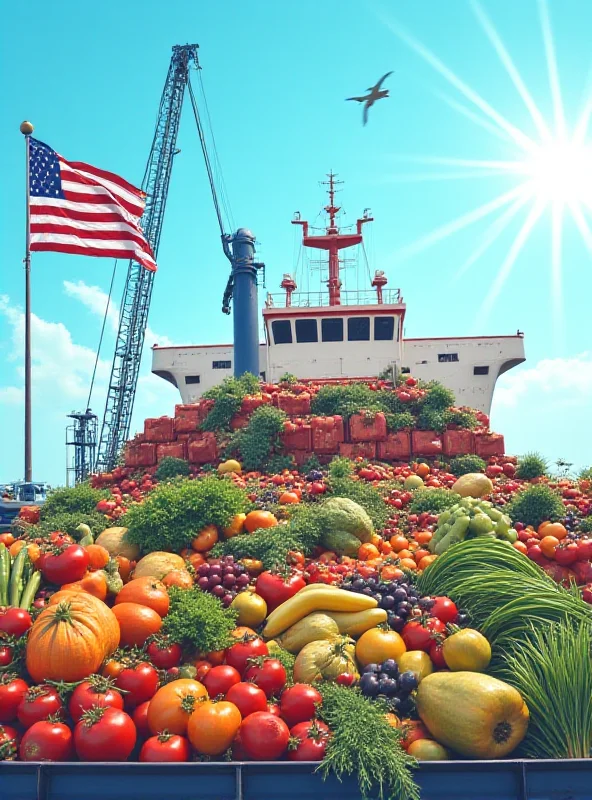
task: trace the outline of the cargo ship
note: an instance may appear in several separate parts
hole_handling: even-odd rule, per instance
[[[330,172],[327,182],[329,202],[323,209],[328,218],[321,234],[312,234],[313,227],[296,212],[292,224],[301,227],[301,246],[322,252],[321,266],[325,271],[327,291],[300,293],[293,275],[285,274],[281,283],[282,294],[267,294],[262,311],[264,338],[259,347],[259,369],[262,380],[276,384],[287,373],[302,381],[365,380],[382,375],[394,378],[406,372],[423,381],[438,380],[453,391],[458,405],[472,407],[489,415],[495,386],[499,376],[525,361],[524,336],[520,331],[513,335],[468,337],[404,338],[404,325],[407,309],[400,289],[387,288],[388,280],[383,271],[377,269],[366,291],[344,289],[341,274],[344,262],[340,255],[346,249],[363,245],[365,225],[374,220],[367,208],[352,230],[339,226],[337,218],[341,208],[336,203],[336,175]],[[195,403],[203,393],[233,374],[233,344],[204,344],[160,347],[152,347],[152,372],[177,387],[183,404]]]

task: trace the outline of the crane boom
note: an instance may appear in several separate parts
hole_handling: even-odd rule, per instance
[[[98,450],[96,470],[107,471],[115,466],[119,453],[129,435],[132,414],[153,285],[154,274],[135,262],[129,261],[120,315],[119,326]],[[147,195],[145,208],[141,220],[141,226],[156,258],[158,252],[185,90],[188,82],[190,65],[199,68],[197,44],[174,47],[160,104],[154,136],[142,187]]]

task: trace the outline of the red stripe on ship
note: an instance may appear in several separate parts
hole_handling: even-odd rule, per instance
[[[155,262],[150,257],[142,257],[137,250],[110,249],[86,247],[74,245],[58,244],[50,242],[42,242],[38,243],[31,243],[30,249],[33,251],[48,251],[89,256],[105,257],[119,259],[131,259],[136,261],[150,271],[155,272],[156,268]]]
[[[147,243],[141,235],[136,235],[130,232],[105,229],[101,230],[94,230],[82,229],[72,226],[57,224],[49,224],[31,223],[31,233],[59,234],[76,236],[83,240],[87,239],[92,240],[120,241],[123,243],[127,241],[133,241],[145,252],[151,255],[153,254]]]

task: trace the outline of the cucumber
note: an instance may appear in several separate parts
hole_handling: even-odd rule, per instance
[[[41,573],[38,571],[34,571],[31,575],[24,589],[20,600],[19,607],[28,610],[31,606],[41,583]]]
[[[22,580],[23,572],[28,554],[27,550],[25,545],[18,553],[13,562],[9,586],[9,590],[8,605],[18,607],[22,590]]]
[[[8,605],[8,590],[9,586],[11,561],[9,551],[3,542],[0,546],[0,606],[4,606]]]

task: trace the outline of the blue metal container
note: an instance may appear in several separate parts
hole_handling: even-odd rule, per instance
[[[352,777],[341,783],[333,777],[325,781],[315,773],[316,764],[283,762],[155,764],[125,763],[43,763],[1,762],[0,767],[0,800],[132,800],[281,800],[361,800],[356,779]],[[423,763],[416,774],[423,800],[592,800],[592,759],[564,761],[515,760],[511,761],[456,761]]]

